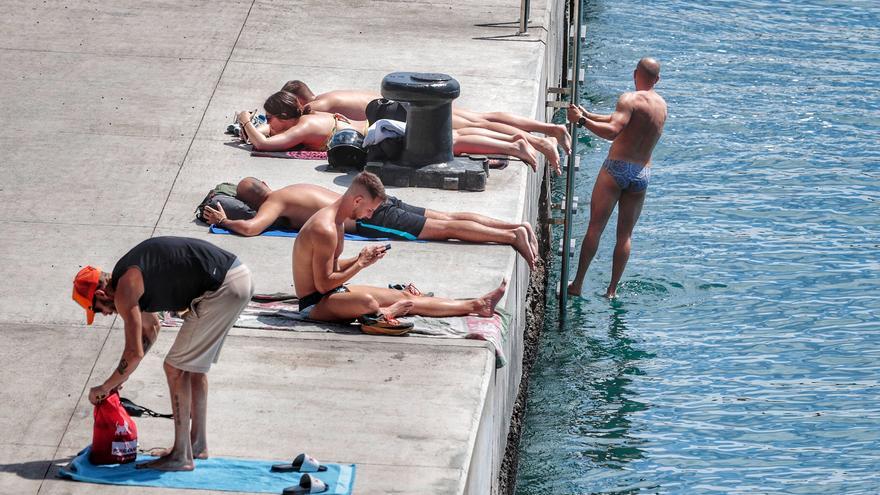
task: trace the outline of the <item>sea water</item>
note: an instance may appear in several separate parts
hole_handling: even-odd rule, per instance
[[[658,91],[669,103],[669,119],[654,156],[652,183],[634,237],[632,254],[615,301],[601,298],[609,281],[616,219],[613,215],[586,280],[584,295],[568,302],[566,323],[560,328],[554,288],[558,280],[559,258],[554,258],[547,300],[548,315],[537,363],[533,370],[519,466],[517,494],[650,493],[861,493],[880,494],[880,113],[880,1],[675,1],[585,0],[586,37],[582,60],[587,75],[580,99],[591,111],[610,113],[620,92],[632,90],[632,71],[640,56],[655,56],[663,66]],[[590,189],[610,143],[583,133],[578,140],[583,163],[575,185],[582,204],[573,228],[579,249],[588,219]],[[564,185],[558,178],[552,187],[557,201]]]

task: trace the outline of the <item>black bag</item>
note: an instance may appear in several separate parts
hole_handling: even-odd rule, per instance
[[[173,419],[173,414],[167,414],[159,413],[148,408],[136,404],[126,398],[120,398],[120,402],[122,406],[131,417],[140,417],[144,416]]]
[[[407,118],[407,105],[404,103],[383,98],[379,98],[369,102],[366,108],[366,115],[370,125],[381,119],[385,119],[394,120],[402,122],[406,122]]]
[[[196,218],[200,221],[207,223],[203,215],[203,211],[205,206],[209,205],[216,210],[218,203],[222,205],[227,217],[232,220],[245,220],[253,218],[257,213],[246,204],[235,197],[237,185],[230,183],[221,183],[214,187],[202,201],[196,210]]]
[[[366,147],[367,155],[366,162],[376,161],[382,162],[387,161],[394,161],[399,157],[405,147],[405,139],[401,137],[402,138],[388,138],[376,144]]]

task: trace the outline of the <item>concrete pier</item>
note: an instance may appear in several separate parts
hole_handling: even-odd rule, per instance
[[[530,36],[516,37],[520,1],[485,0],[352,2],[343,0],[265,1],[95,2],[7,0],[0,22],[0,95],[5,107],[4,131],[0,137],[0,221],[3,231],[0,247],[0,469],[0,494],[187,493],[191,492],[85,484],[56,479],[57,469],[90,442],[93,421],[87,390],[107,378],[118,361],[123,344],[122,319],[98,316],[91,328],[70,296],[73,275],[86,263],[109,269],[135,243],[158,234],[204,238],[237,254],[253,270],[258,292],[292,291],[290,238],[216,236],[194,221],[193,209],[215,184],[254,175],[277,187],[304,181],[343,191],[352,177],[325,171],[326,162],[250,157],[222,133],[237,110],[252,110],[290,78],[307,81],[317,93],[342,87],[377,91],[383,75],[398,70],[450,73],[462,83],[460,106],[480,111],[504,110],[545,120],[545,88],[559,70],[561,2],[532,1]],[[208,436],[212,456],[285,460],[304,450],[326,462],[356,463],[355,494],[495,494],[513,405],[519,386],[529,269],[508,246],[395,242],[393,252],[353,280],[365,284],[412,283],[446,297],[472,297],[490,291],[506,276],[512,281],[502,305],[512,316],[506,367],[495,370],[493,350],[487,343],[468,340],[233,329],[210,377]],[[389,190],[403,200],[437,210],[474,211],[510,221],[535,221],[543,173],[514,160],[506,170],[491,171],[486,192],[470,193],[410,188]],[[176,332],[166,328],[121,394],[157,411],[171,411],[161,361]],[[170,446],[173,433],[170,421],[143,417],[138,422],[141,448]],[[348,242],[344,256],[354,255],[364,243]]]

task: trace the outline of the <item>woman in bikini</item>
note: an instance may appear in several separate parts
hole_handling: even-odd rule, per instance
[[[264,107],[268,121],[267,125],[256,128],[251,121],[252,113],[245,111],[239,112],[237,118],[248,139],[256,150],[271,151],[285,151],[300,147],[308,150],[325,151],[334,134],[339,130],[352,129],[365,135],[368,125],[367,121],[351,120],[339,114],[312,111],[308,106],[304,108],[293,94],[285,91],[280,91],[267,98]],[[496,154],[512,156],[520,159],[536,170],[537,166],[537,152],[523,133],[511,135],[484,129],[466,127],[453,130],[453,153]],[[548,155],[552,165],[558,166],[558,154],[555,161]]]
[[[238,121],[255,150],[268,151],[284,151],[299,148],[316,151],[326,151],[335,132],[345,129],[354,129],[363,134],[368,126],[368,121],[353,121],[341,115],[322,112],[312,112],[307,106],[304,110],[293,94],[281,91],[270,96],[264,103],[268,123],[258,128],[253,125],[250,112],[238,112]]]

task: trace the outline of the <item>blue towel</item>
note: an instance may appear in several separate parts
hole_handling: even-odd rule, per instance
[[[270,471],[271,466],[285,461],[269,461],[223,458],[212,458],[204,460],[195,459],[195,470],[190,472],[167,472],[149,469],[135,469],[135,463],[95,466],[88,460],[89,446],[82,451],[66,466],[60,470],[60,476],[78,481],[103,484],[225,491],[267,493],[280,494],[284,488],[299,484],[301,473],[276,473]],[[324,481],[328,485],[327,495],[351,495],[353,487],[356,468],[355,464],[327,464],[327,471],[309,474]],[[141,462],[156,458],[152,456],[139,455],[136,461]]]
[[[284,229],[272,226],[260,234],[263,236],[286,237],[295,238],[298,234],[298,230],[290,229]],[[389,238],[379,238],[365,237],[354,234],[344,233],[344,240],[361,241],[383,241],[392,240]],[[230,231],[213,225],[211,225],[209,229],[210,232],[216,234],[233,234]]]

